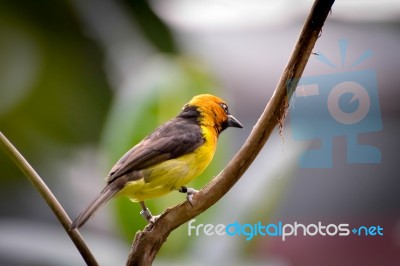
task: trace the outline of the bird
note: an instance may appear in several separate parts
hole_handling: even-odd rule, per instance
[[[106,185],[96,199],[85,209],[81,212],[73,222],[70,229],[81,228],[98,209],[112,198],[119,196],[126,196],[133,202],[138,202],[142,209],[140,213],[149,223],[154,223],[157,217],[152,215],[143,201],[162,196],[172,191],[178,191],[186,194],[187,201],[193,206],[193,196],[198,190],[184,186],[201,174],[210,163],[216,150],[217,142],[220,133],[229,127],[243,128],[242,124],[229,112],[227,103],[219,97],[209,94],[201,94],[194,97],[184,105],[180,113],[175,117],[161,125],[136,145],[123,155],[111,169],[106,179]]]

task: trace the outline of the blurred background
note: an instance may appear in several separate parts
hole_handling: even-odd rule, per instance
[[[213,93],[228,101],[232,114],[244,124],[245,130],[231,129],[222,134],[215,159],[205,173],[189,185],[199,189],[219,172],[244,142],[272,94],[312,4],[309,0],[279,0],[261,1],[225,0],[203,1],[176,0],[130,1],[65,0],[61,1],[2,1],[0,5],[0,129],[38,171],[73,220],[103,188],[104,178],[117,159],[158,125],[179,113],[182,105],[198,93]],[[244,236],[188,236],[188,227],[184,224],[170,235],[154,264],[161,265],[400,265],[400,185],[397,155],[400,129],[399,81],[400,57],[400,1],[337,0],[327,20],[303,76],[324,82],[323,75],[332,75],[333,79],[347,78],[355,71],[367,70],[374,74],[375,102],[378,106],[372,123],[379,125],[369,131],[355,130],[358,143],[373,145],[381,156],[373,163],[348,163],[349,143],[346,131],[340,133],[323,128],[312,135],[296,135],[300,125],[291,114],[301,107],[301,99],[292,102],[282,133],[275,131],[255,162],[230,192],[215,205],[197,218],[195,223],[226,224],[237,221],[241,223],[316,223],[348,223],[351,227],[379,225],[384,228],[384,236],[345,237],[301,236],[288,238],[284,243],[279,237],[257,237],[247,242]],[[0,265],[84,265],[83,260],[42,198],[5,154],[0,150]],[[81,232],[101,265],[124,265],[135,233],[145,226],[139,206],[121,198],[113,200],[103,208],[82,228]],[[321,148],[323,141],[330,143],[330,165],[306,167],[302,162],[306,151]],[[184,194],[172,193],[162,198],[148,201],[154,215],[184,200]],[[324,125],[326,116],[309,117],[314,125]],[[326,104],[326,98],[316,97],[317,104]]]

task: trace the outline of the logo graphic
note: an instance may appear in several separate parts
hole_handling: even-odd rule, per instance
[[[335,223],[325,224],[321,222],[306,224],[296,222],[292,223],[283,223],[281,220],[276,223],[263,223],[261,220],[254,224],[246,223],[240,223],[237,221],[227,224],[195,224],[196,220],[193,219],[188,222],[188,236],[198,236],[202,234],[206,236],[223,236],[227,235],[232,237],[237,236],[244,236],[245,240],[249,241],[258,236],[279,237],[283,242],[290,237],[303,236],[341,236],[346,237],[351,235],[363,237],[377,237],[384,236],[383,228],[379,225],[363,226],[353,227],[352,231],[349,223],[333,224]]]
[[[358,134],[363,133],[376,132],[382,130],[382,124],[375,71],[367,69],[365,70],[356,70],[316,76],[304,77],[300,79],[291,101],[290,115],[293,135],[294,139],[301,141],[317,140],[319,144],[318,149],[310,149],[303,154],[300,159],[300,166],[304,168],[332,168],[332,142],[334,136],[347,136],[346,158],[348,163],[379,163],[381,159],[381,152],[377,147],[358,143]],[[341,55],[342,67],[344,67],[348,41],[340,40],[339,44]],[[368,50],[361,55],[350,67],[350,69],[359,65],[367,59],[372,56],[372,52]],[[339,68],[325,56],[319,52],[317,59],[327,65],[336,69]]]

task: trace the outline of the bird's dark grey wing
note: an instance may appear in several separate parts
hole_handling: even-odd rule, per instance
[[[112,168],[107,178],[107,182],[110,183],[119,177],[125,175],[134,171],[144,169],[155,165],[166,160],[178,157],[191,152],[201,146],[204,142],[203,136],[199,125],[182,118],[174,118],[159,127],[150,135],[126,153]]]

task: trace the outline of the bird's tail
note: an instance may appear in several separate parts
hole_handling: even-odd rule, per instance
[[[91,216],[103,205],[115,195],[118,191],[118,189],[113,188],[113,186],[108,185],[101,193],[85,210],[81,212],[78,216],[73,222],[70,228],[70,230],[72,230],[76,228],[79,228],[84,225]]]

